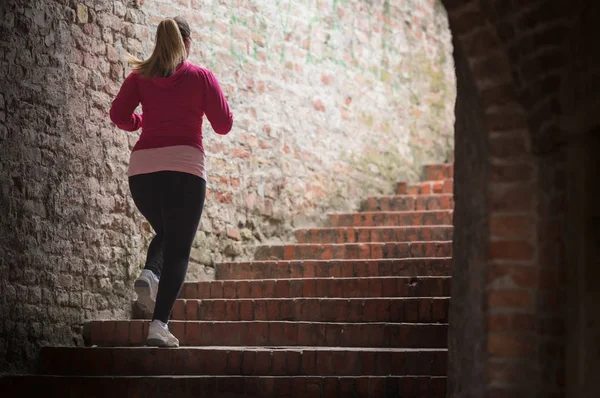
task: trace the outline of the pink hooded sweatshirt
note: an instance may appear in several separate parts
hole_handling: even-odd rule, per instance
[[[135,151],[170,147],[183,148],[189,154],[190,146],[197,149],[204,155],[202,130],[203,116],[206,115],[216,133],[224,135],[232,129],[233,119],[228,103],[214,74],[209,70],[184,61],[179,65],[174,74],[165,79],[161,77],[149,79],[142,78],[135,72],[131,72],[122,85],[120,91],[113,101],[110,111],[110,118],[118,128],[128,131],[135,131],[142,127],[142,132],[132,151],[132,161]],[[161,168],[157,161],[169,163],[168,159],[161,160],[161,154],[172,156],[174,148],[169,151],[153,151],[154,170]],[[133,113],[141,102],[142,114]],[[141,169],[138,163],[135,168]],[[168,165],[163,168],[169,169]]]

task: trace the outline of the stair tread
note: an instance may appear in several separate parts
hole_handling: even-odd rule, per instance
[[[136,350],[137,351],[143,350],[152,351],[177,350],[198,351],[252,351],[256,352],[287,351],[295,352],[304,351],[333,352],[447,352],[448,348],[406,348],[384,347],[325,346],[230,346],[217,345],[213,346],[183,346],[175,348],[163,348],[144,346],[116,347],[91,346],[89,347],[70,347],[50,346],[42,347],[42,351],[56,350],[65,351],[84,351],[89,352],[93,350],[126,351]]]
[[[433,375],[429,376],[415,375],[389,375],[385,376],[373,375],[341,376],[298,375],[290,376],[286,376],[266,375],[262,376],[250,375],[155,375],[141,376],[113,375],[62,375],[26,373],[22,374],[0,375],[0,380],[18,379],[25,378],[67,379],[99,380],[103,380],[123,379],[127,380],[162,379],[354,379],[425,379],[441,379],[445,380],[447,376],[439,376]]]
[[[306,259],[282,260],[261,260],[239,261],[221,262],[216,264],[216,266],[224,264],[230,265],[247,264],[257,264],[255,265],[266,264],[270,265],[277,264],[287,264],[310,263],[318,263],[322,264],[335,263],[378,262],[388,262],[392,263],[397,262],[406,262],[439,260],[439,261],[452,259],[452,257],[418,257],[414,258],[388,258],[366,259]]]
[[[396,197],[403,198],[416,198],[439,197],[451,197],[455,195],[448,193],[440,193],[418,194],[399,194],[393,193],[391,194],[386,194],[368,195],[367,198],[393,198],[391,197],[398,198]]]
[[[189,324],[193,323],[198,324],[275,324],[310,325],[319,326],[323,325],[332,326],[343,326],[347,325],[368,326],[394,325],[395,326],[415,326],[424,327],[447,326],[447,323],[404,322],[359,322],[334,322],[312,321],[300,321],[278,320],[263,320],[241,321],[231,321],[185,320],[170,320],[168,324]],[[109,322],[118,323],[131,323],[142,322],[149,323],[150,319],[130,319],[124,320],[102,319],[98,319],[83,323],[86,325],[97,323]]]
[[[368,279],[366,280],[393,279],[401,279],[406,280],[417,279],[451,279],[453,278],[450,276],[384,276],[371,276],[367,277],[323,277],[301,278],[301,280],[361,280]],[[271,279],[250,279],[228,280],[216,280],[192,282],[185,282],[185,284],[209,284],[213,283],[236,282],[246,282],[257,283],[263,281],[271,281],[275,280],[290,281],[298,280],[293,278],[275,278]]]
[[[294,246],[306,247],[323,246],[340,246],[373,245],[384,245],[389,244],[402,245],[425,244],[429,245],[432,244],[447,244],[452,243],[452,240],[439,240],[435,241],[420,241],[400,242],[396,241],[382,242],[369,242],[347,243],[291,243],[275,244],[271,245],[267,244],[258,246],[261,247],[271,247]]]
[[[438,182],[448,181],[452,181],[455,179],[452,177],[448,177],[444,178],[440,178],[428,180],[428,179],[417,181],[403,181],[406,183],[410,185],[428,184]]]
[[[449,209],[445,209],[443,210],[415,210],[395,211],[389,210],[391,211],[366,211],[362,212],[358,211],[348,212],[331,212],[327,214],[331,215],[361,215],[384,214],[416,214],[414,213],[423,214],[448,213],[451,213],[455,210]]]
[[[388,296],[366,297],[353,297],[349,298],[339,297],[322,297],[272,297],[250,298],[208,298],[204,299],[184,298],[177,299],[176,301],[196,301],[200,302],[207,301],[303,301],[301,300],[312,301],[362,301],[385,300],[396,300],[400,301],[409,300],[449,300],[450,296],[426,296],[404,297]]]
[[[376,230],[399,229],[439,229],[453,229],[453,225],[419,225],[413,226],[407,225],[409,226],[328,226],[309,228],[301,228],[294,230],[297,231],[326,230],[345,230],[349,229],[364,230]],[[355,214],[363,214],[361,213],[352,213]]]

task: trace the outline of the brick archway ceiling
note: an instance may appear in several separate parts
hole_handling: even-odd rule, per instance
[[[558,128],[558,119],[547,115],[558,115],[560,106],[558,98],[561,80],[560,72],[565,60],[560,49],[569,25],[567,16],[562,15],[556,1],[539,2],[525,1],[515,5],[505,1],[477,0],[470,1],[444,0],[452,33],[461,44],[471,70],[474,82],[478,90],[484,107],[487,128],[490,134],[509,131],[530,130],[528,147],[534,156],[544,156],[565,142]]]

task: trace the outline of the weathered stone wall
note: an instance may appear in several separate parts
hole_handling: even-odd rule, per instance
[[[80,0],[7,0],[0,4],[0,296],[0,370],[21,369],[32,360],[39,344],[77,344],[79,325],[88,318],[128,316],[132,282],[140,270],[149,231],[130,199],[125,175],[129,151],[137,136],[117,130],[108,119],[108,108],[128,70],[124,62],[124,50],[148,56],[158,16],[185,15],[194,27],[193,62],[212,68],[223,84],[235,114],[235,127],[229,137],[217,137],[207,128],[206,146],[209,159],[209,197],[193,257],[190,278],[212,278],[212,262],[247,256],[253,244],[284,235],[291,227],[318,220],[325,211],[356,208],[365,193],[390,192],[396,179],[415,177],[423,161],[439,162],[451,158],[454,90],[450,37],[443,9],[434,1],[408,1],[398,5],[385,1],[237,1],[233,4],[216,1],[185,1],[161,2]]]
[[[391,192],[393,183],[400,179],[417,178],[423,162],[452,160],[453,150],[453,106],[455,90],[450,36],[444,9],[438,1],[278,1],[237,1],[234,8],[229,2],[202,0],[146,1],[142,8],[149,25],[139,31],[141,56],[150,55],[156,23],[166,16],[184,15],[193,28],[192,62],[209,67],[220,79],[234,112],[235,124],[231,134],[224,138],[215,136],[209,125],[204,131],[208,157],[209,195],[193,260],[206,264],[231,258],[241,259],[249,256],[253,242],[285,238],[291,227],[314,223],[329,210],[351,210],[366,193]],[[189,278],[201,277],[202,267],[192,266]]]
[[[107,119],[106,106],[113,94],[109,82],[123,79],[123,66],[110,50],[115,43],[126,42],[126,33],[131,24],[126,21],[124,6],[114,2],[89,1],[80,3],[65,1],[5,1],[0,8],[0,209],[0,369],[18,369],[31,361],[38,345],[48,342],[69,344],[78,343],[79,324],[85,319],[109,316],[123,317],[128,315],[132,279],[138,274],[144,242],[138,238],[141,221],[129,200],[125,174],[129,148],[127,138],[115,130]]]

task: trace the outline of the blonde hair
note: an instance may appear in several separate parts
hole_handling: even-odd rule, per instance
[[[134,56],[128,53],[128,61],[133,66],[133,70],[145,78],[162,77],[167,77],[173,74],[179,64],[187,58],[187,51],[185,41],[189,39],[190,34],[189,25],[182,19],[178,17],[165,19],[160,22],[157,28],[155,46],[152,55],[147,60],[141,60]]]

